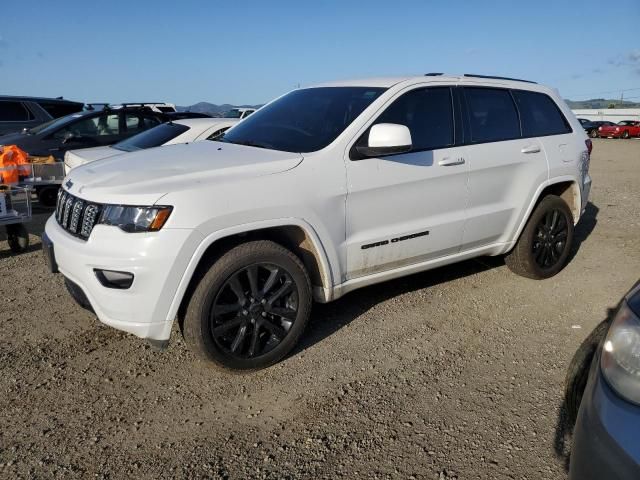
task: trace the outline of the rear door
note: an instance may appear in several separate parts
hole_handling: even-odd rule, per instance
[[[463,250],[469,250],[491,244],[510,241],[513,234],[538,186],[548,178],[548,165],[542,144],[538,138],[522,138],[518,111],[509,89],[466,85],[463,88],[466,107],[465,119],[470,136],[466,149],[469,162],[469,204],[462,246]]]
[[[348,190],[347,201],[347,277],[353,278],[421,262],[458,252],[461,244],[467,198],[467,165],[465,161],[463,147],[456,146],[456,136],[453,89],[448,86],[415,88],[397,96],[373,122],[356,143],[367,141],[370,126],[379,123],[391,123],[407,125],[412,135],[412,152],[375,158],[358,158],[353,155],[354,147],[347,163]]]

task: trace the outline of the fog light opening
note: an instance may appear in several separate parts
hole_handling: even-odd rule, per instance
[[[131,287],[134,279],[134,274],[127,272],[115,271],[98,269],[94,269],[94,273],[101,284],[105,287],[115,289],[127,289]]]

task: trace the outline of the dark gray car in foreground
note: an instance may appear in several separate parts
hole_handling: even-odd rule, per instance
[[[570,480],[621,479],[640,479],[640,281],[622,300],[611,322],[606,321],[599,325],[581,347],[583,353],[579,350],[569,371],[566,396],[566,406],[570,417],[573,409],[577,411],[570,465]],[[589,344],[596,346],[589,356]]]

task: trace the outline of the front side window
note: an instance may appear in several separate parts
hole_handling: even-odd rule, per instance
[[[570,133],[571,129],[567,121],[553,100],[545,94],[530,91],[514,90],[512,92],[521,116],[522,128],[522,132],[524,137],[543,136]]]
[[[327,146],[334,140],[377,98],[384,92],[385,88],[361,87],[318,87],[295,90],[256,111],[222,136],[220,141],[290,152],[305,153],[319,150]]]
[[[521,136],[518,114],[509,91],[504,89],[500,89],[476,87],[464,87],[465,95],[468,107],[472,142],[488,142],[515,139]]]
[[[190,129],[188,126],[169,122],[144,131],[127,139],[113,145],[113,148],[124,151],[129,152],[150,148],[162,145],[177,137]]]
[[[451,91],[449,87],[433,87],[415,90],[404,94],[382,113],[373,124],[388,123],[400,124],[407,126],[411,132],[412,144],[412,151],[418,151],[431,150],[454,145],[454,124]],[[363,138],[369,138],[367,133]]]
[[[93,137],[119,135],[119,115],[117,114],[105,114],[80,120],[70,124],[56,132],[54,136],[58,138],[63,138],[70,134],[79,137]]]
[[[34,119],[33,115],[22,102],[8,101],[0,101],[0,122],[7,122],[28,121]]]

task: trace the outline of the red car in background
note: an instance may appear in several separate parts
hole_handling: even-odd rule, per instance
[[[640,137],[640,122],[631,120],[623,120],[614,125],[604,125],[598,128],[598,136],[602,138],[604,137],[625,138],[636,137]]]

